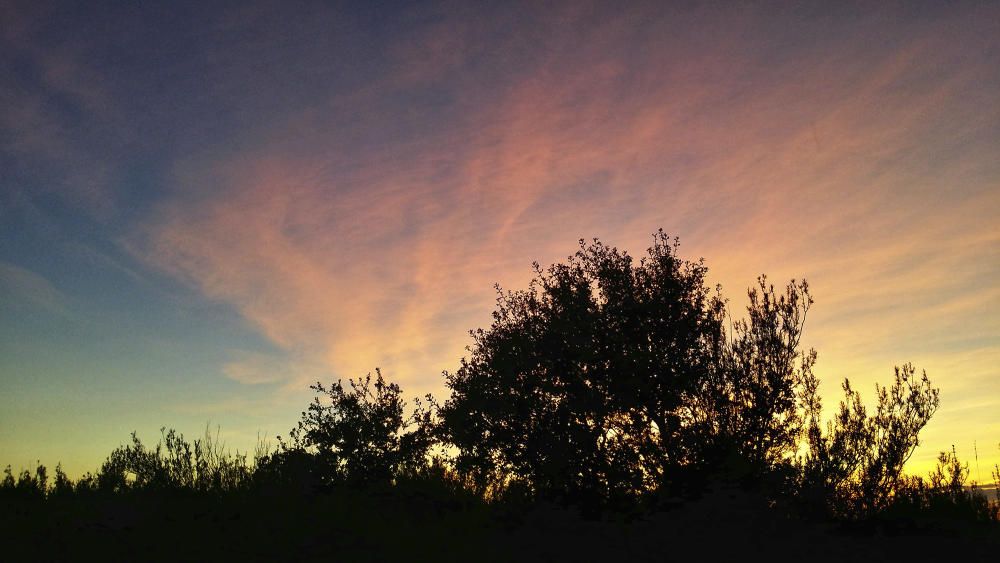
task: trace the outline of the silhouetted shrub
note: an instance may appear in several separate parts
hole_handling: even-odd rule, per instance
[[[1000,464],[995,464],[994,468],[992,472],[993,477],[994,481],[994,489],[998,504],[1000,504]]]
[[[799,445],[811,408],[818,408],[814,391],[818,382],[812,371],[816,358],[816,351],[801,352],[799,347],[807,313],[813,301],[806,282],[790,282],[783,293],[779,293],[760,276],[757,287],[748,290],[747,318],[732,322],[732,334],[727,338],[691,403],[691,431],[696,437],[692,442],[704,448],[698,458],[703,470],[720,469],[729,476],[760,481],[784,476],[789,473],[791,460]]]
[[[147,448],[133,431],[130,443],[116,448],[104,462],[95,479],[96,488],[101,491],[116,492],[131,489],[220,491],[233,490],[245,487],[250,481],[253,474],[255,461],[265,454],[259,445],[254,462],[249,461],[246,454],[227,452],[217,437],[207,429],[204,438],[190,442],[174,429],[161,428],[161,439],[154,448]]]
[[[975,484],[967,485],[969,466],[960,462],[953,447],[951,452],[940,452],[936,466],[926,481],[918,476],[900,478],[893,495],[879,516],[883,520],[897,525],[906,524],[919,529],[955,530],[957,526],[978,525],[996,523],[1000,518],[1000,506],[992,503]]]
[[[895,368],[895,378],[892,387],[875,386],[878,402],[874,413],[869,415],[858,392],[854,391],[846,379],[843,385],[845,397],[835,418],[829,422],[825,433],[819,429],[818,409],[811,414],[809,432],[809,450],[803,461],[802,474],[806,495],[828,503],[828,507],[843,516],[862,518],[872,516],[885,508],[897,492],[904,465],[919,443],[918,435],[939,406],[939,390],[931,387],[925,372],[919,380],[914,377],[915,371],[911,363]]]
[[[4,476],[0,484],[0,494],[7,499],[25,501],[42,500],[46,497],[48,490],[48,483],[47,468],[38,462],[34,474],[26,470],[21,470],[16,479],[9,465],[4,469]]]
[[[339,381],[327,387],[319,383],[310,387],[325,396],[316,398],[302,414],[302,419],[290,434],[291,443],[282,443],[284,455],[274,459],[301,465],[294,471],[310,473],[312,478],[326,484],[339,483],[389,483],[401,475],[419,470],[426,465],[428,452],[433,442],[433,397],[426,395],[426,407],[418,398],[411,413],[405,415],[406,403],[402,398],[400,387],[394,383],[387,383],[377,369],[374,383],[370,374],[361,380],[349,380],[349,390]]]

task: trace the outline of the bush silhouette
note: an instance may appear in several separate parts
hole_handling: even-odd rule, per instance
[[[363,379],[350,380],[347,389],[340,380],[327,387],[319,383],[310,387],[325,397],[317,397],[302,414],[302,419],[290,434],[291,442],[282,444],[285,457],[298,463],[313,464],[314,477],[322,484],[343,483],[365,484],[391,482],[402,474],[416,472],[427,463],[426,457],[433,440],[432,434],[433,398],[426,395],[427,406],[417,399],[410,414],[405,414],[406,405],[399,385],[385,382],[380,370],[376,369],[376,377],[373,382],[370,374]]]
[[[107,492],[120,492],[128,490],[147,490],[170,491],[184,490],[220,492],[245,488],[252,480],[256,464],[266,454],[265,445],[259,444],[253,460],[238,452],[231,454],[226,451],[218,436],[218,430],[214,437],[207,427],[203,438],[188,442],[181,433],[173,429],[161,428],[161,438],[155,446],[149,449],[133,431],[130,442],[113,450],[95,476],[85,476],[76,486]]]
[[[786,472],[803,435],[810,408],[819,408],[818,399],[813,392],[819,384],[811,369],[816,361],[816,351],[800,351],[800,343],[808,311],[813,302],[806,282],[792,280],[781,294],[761,275],[756,286],[748,290],[747,318],[732,322],[731,334],[726,337],[697,395],[692,400],[692,430],[698,438],[692,442],[702,445],[703,452],[697,461],[704,467],[722,467],[743,477],[760,477],[769,473]]]
[[[836,512],[853,517],[869,517],[886,508],[897,492],[904,465],[919,443],[919,433],[939,406],[939,389],[932,388],[925,372],[918,381],[911,363],[895,368],[895,378],[891,387],[876,386],[877,404],[875,412],[869,416],[858,392],[845,380],[843,386],[845,397],[835,418],[829,422],[825,434],[819,429],[818,402],[811,415],[809,433],[809,450],[803,463],[802,475],[806,488],[825,499]]]
[[[904,477],[899,480],[893,497],[889,500],[881,518],[895,524],[903,523],[923,529],[944,529],[954,532],[966,527],[994,523],[1000,520],[1000,504],[994,503],[979,489],[976,483],[968,484],[969,467],[958,459],[953,446],[951,451],[940,452],[936,466],[929,474],[925,480],[919,476]]]
[[[25,469],[20,471],[16,479],[9,464],[4,471],[4,476],[0,484],[0,490],[7,499],[27,501],[44,499],[48,491],[48,485],[47,468],[39,462],[34,473],[32,473]]]

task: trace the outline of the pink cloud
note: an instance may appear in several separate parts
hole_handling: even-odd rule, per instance
[[[523,288],[533,259],[547,264],[573,252],[576,238],[597,236],[639,254],[660,225],[681,236],[685,256],[704,256],[739,312],[742,289],[764,270],[775,280],[809,276],[818,301],[807,337],[820,344],[832,390],[841,374],[860,378],[862,387],[891,375],[889,353],[919,339],[949,358],[940,327],[976,338],[997,336],[998,303],[988,282],[997,275],[999,175],[988,154],[997,144],[970,142],[1000,125],[1000,103],[970,112],[964,97],[975,94],[985,66],[953,64],[962,32],[946,21],[901,33],[898,49],[868,50],[879,30],[859,28],[827,50],[816,46],[805,59],[767,50],[766,36],[748,44],[741,20],[721,21],[710,40],[691,48],[668,33],[635,39],[629,18],[609,21],[584,38],[568,34],[579,22],[555,28],[530,68],[491,90],[468,80],[454,93],[469,113],[418,138],[363,151],[352,149],[349,132],[327,129],[317,109],[274,125],[256,149],[219,160],[185,162],[176,169],[181,198],[161,206],[133,247],[151,263],[232,306],[288,356],[283,382],[298,387],[322,374],[353,378],[379,366],[413,392],[441,389],[440,370],[453,368],[468,341],[465,330],[489,323],[494,283]],[[404,64],[383,85],[434,82],[449,73],[434,65]],[[260,356],[237,356],[224,372],[240,382],[272,381],[259,373]],[[417,41],[430,53],[450,52],[463,42],[446,40],[447,28]],[[977,371],[1000,360],[995,347],[981,352]],[[368,111],[364,96],[347,98],[357,113]],[[959,365],[943,360],[934,366],[946,372]],[[447,71],[467,62],[446,57]],[[384,128],[391,117],[374,117],[374,125]],[[269,358],[268,374],[282,368]]]

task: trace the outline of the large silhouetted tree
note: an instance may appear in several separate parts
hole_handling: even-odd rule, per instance
[[[445,440],[459,449],[455,465],[483,487],[513,479],[523,481],[535,495],[556,500],[587,503],[622,500],[652,489],[671,478],[671,469],[685,464],[692,452],[682,436],[689,403],[721,353],[723,302],[705,286],[706,266],[683,260],[676,255],[677,244],[660,231],[643,259],[636,264],[628,254],[594,240],[590,245],[581,240],[579,251],[566,262],[544,270],[535,264],[536,276],[527,290],[499,292],[491,327],[473,331],[474,344],[458,370],[445,376],[452,395],[441,410]]]

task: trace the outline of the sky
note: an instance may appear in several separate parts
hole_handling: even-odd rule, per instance
[[[983,481],[1000,455],[1000,5],[992,2],[705,2],[277,2],[59,3],[7,1],[0,4],[0,465],[62,464],[72,477],[92,470],[134,430],[151,442],[165,425],[192,437],[217,426],[229,446],[246,451],[259,439],[288,434],[313,395],[309,383],[361,376],[379,367],[409,395],[447,396],[441,371],[457,369],[473,328],[489,326],[497,283],[510,290],[527,286],[532,262],[559,263],[592,237],[641,257],[659,227],[679,238],[682,258],[705,258],[711,284],[721,284],[736,318],[760,273],[777,283],[806,278],[814,296],[802,343],[819,351],[817,370],[828,414],[836,408],[845,376],[871,402],[877,384],[890,383],[894,366],[910,361],[941,389],[941,407],[924,431],[909,470],[926,474],[938,452],[954,447]]]

